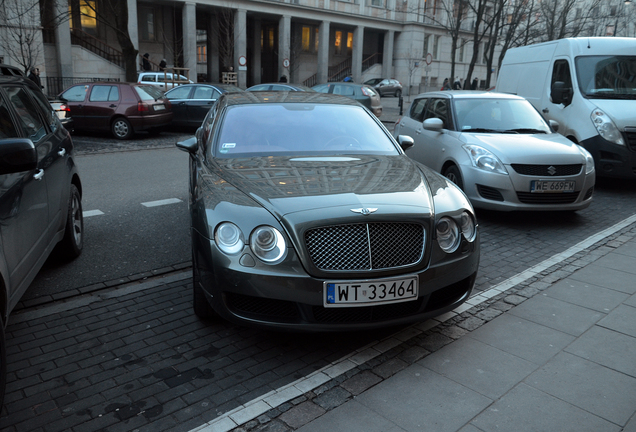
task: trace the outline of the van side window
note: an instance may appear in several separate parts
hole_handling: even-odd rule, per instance
[[[554,83],[559,81],[564,83],[566,88],[572,88],[572,83],[569,65],[568,60],[556,60],[554,64],[551,83],[550,89]]]

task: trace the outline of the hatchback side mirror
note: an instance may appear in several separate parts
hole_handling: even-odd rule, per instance
[[[23,138],[0,139],[0,175],[23,172],[33,170],[37,168],[37,153],[34,145],[31,139]]]
[[[400,135],[396,138],[400,146],[404,151],[408,149],[409,148],[413,147],[414,143],[414,141],[412,137],[405,135]]]
[[[441,132],[444,126],[444,124],[442,120],[438,118],[429,118],[424,121],[423,124],[424,129],[439,132]]]

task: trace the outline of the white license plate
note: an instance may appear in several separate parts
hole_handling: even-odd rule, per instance
[[[392,279],[372,280],[358,281],[330,281],[324,282],[324,307],[346,307],[365,306],[379,304],[385,304],[402,302],[414,300],[418,299],[418,276],[414,276]]]
[[[161,110],[165,110],[165,106],[162,104],[160,105],[154,105],[154,110],[157,111]]]
[[[552,193],[571,192],[575,191],[576,181],[544,181],[538,180],[531,182],[531,193]]]

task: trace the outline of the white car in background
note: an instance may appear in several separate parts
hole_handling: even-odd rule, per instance
[[[193,82],[183,75],[166,72],[140,72],[138,78],[138,83],[153,85],[159,87],[164,91],[185,84],[192,84]]]
[[[475,207],[493,210],[513,211],[520,210],[543,211],[563,211],[584,209],[591,204],[595,181],[594,161],[589,152],[553,130],[558,128],[558,123],[553,121],[548,124],[535,108],[522,97],[500,93],[473,91],[441,91],[416,95],[408,113],[395,124],[394,137],[407,136],[413,137],[414,145],[406,150],[407,155],[447,177],[463,190]]]

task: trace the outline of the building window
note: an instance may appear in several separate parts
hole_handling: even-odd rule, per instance
[[[206,63],[207,61],[207,46],[203,45],[198,45],[197,48],[197,62],[200,63]]]
[[[97,37],[96,2],[89,0],[82,0],[77,3],[73,2],[69,6],[69,13],[71,17],[69,24],[71,28],[78,28],[91,35]],[[79,16],[73,13],[73,10],[79,10]]]
[[[424,37],[423,50],[425,57],[429,52],[429,43],[430,35],[425,35]]]
[[[155,34],[154,21],[155,16],[154,9],[150,8],[139,8],[140,24],[140,36],[142,40],[147,41],[154,41],[156,36]]]
[[[433,47],[433,57],[434,59],[438,59],[439,51],[439,42],[440,36],[436,35],[434,36]]]
[[[371,3],[372,7],[373,6],[383,7],[384,6],[383,1],[384,0],[372,0]]]
[[[311,41],[311,31],[310,27],[306,26],[302,26],[302,50],[305,51],[310,51]]]
[[[336,31],[335,34],[335,55],[341,55],[342,53],[342,32],[340,31]]]
[[[352,53],[353,39],[353,33],[349,32],[347,34],[347,51],[348,55],[351,55]]]
[[[315,52],[318,52],[319,46],[319,29],[317,26],[315,29]]]

